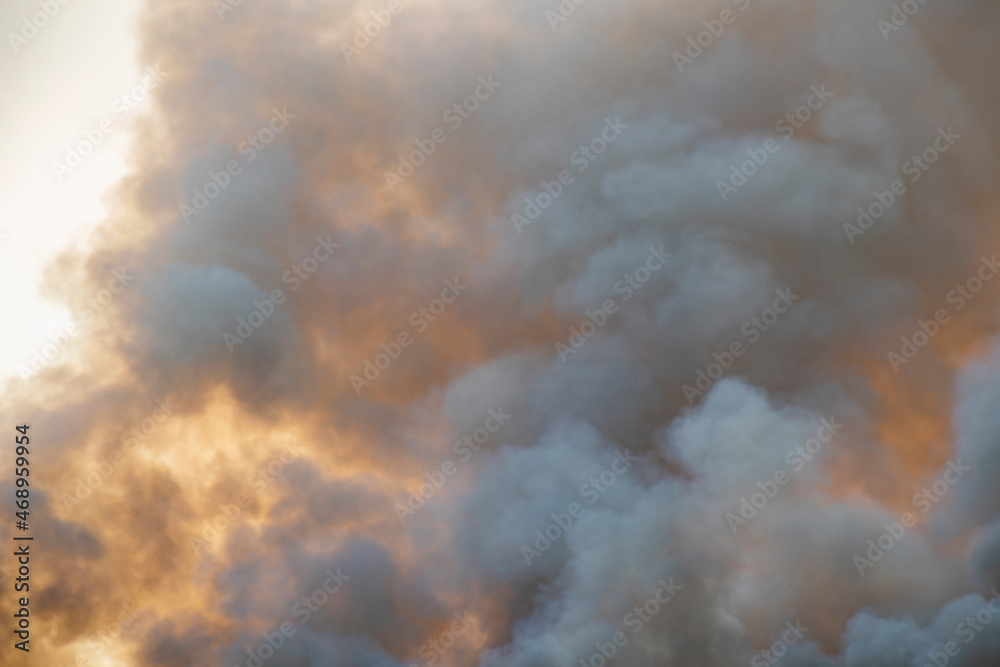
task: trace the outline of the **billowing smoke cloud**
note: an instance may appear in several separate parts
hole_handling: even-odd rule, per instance
[[[754,665],[884,667],[991,664],[1000,653],[1000,499],[995,482],[1000,446],[996,233],[998,9],[988,2],[652,2],[321,2],[215,3],[181,0],[145,9],[141,59],[163,68],[151,115],[136,121],[130,173],[115,190],[113,211],[90,244],[48,267],[47,291],[71,308],[123,266],[135,277],[93,320],[59,363],[4,388],[3,413],[32,423],[39,489],[38,652],[43,664],[513,667]]]

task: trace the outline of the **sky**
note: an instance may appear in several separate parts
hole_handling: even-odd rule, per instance
[[[136,57],[135,21],[141,3],[113,0],[91,8],[76,2],[61,7],[36,35],[22,44],[7,35],[24,31],[22,20],[41,10],[35,2],[8,2],[0,10],[0,23],[5,29],[5,52],[0,64],[0,78],[9,90],[18,92],[4,104],[4,122],[0,130],[0,231],[5,235],[0,243],[0,278],[5,286],[11,314],[17,313],[17,327],[8,327],[0,354],[0,375],[15,376],[19,365],[28,366],[33,353],[72,322],[70,311],[62,305],[46,300],[38,287],[43,268],[63,247],[86,242],[85,231],[98,223],[106,211],[103,195],[125,172],[125,148],[129,139],[129,127],[122,121],[77,170],[58,174],[52,163],[64,161],[71,147],[86,139],[82,132],[94,129],[104,117],[113,117],[112,104],[136,85],[140,69]]]
[[[0,135],[0,276],[7,295],[0,353],[0,426],[31,449],[1,480],[10,510],[0,541],[31,535],[30,590],[18,592],[14,546],[0,562],[1,609],[30,609],[30,653],[8,633],[0,663],[88,667],[650,667],[904,667],[993,665],[1000,652],[1000,419],[998,172],[998,7],[974,0],[896,3],[886,0],[565,1],[547,0],[243,0],[81,3],[14,2],[0,10],[7,42],[0,69],[6,91]],[[14,502],[30,489],[27,526],[15,525]]]

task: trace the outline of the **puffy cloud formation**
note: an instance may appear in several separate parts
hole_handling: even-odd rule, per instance
[[[141,56],[168,74],[153,94],[153,113],[136,121],[130,173],[114,190],[113,211],[86,248],[68,253],[47,269],[47,293],[71,307],[124,265],[135,276],[59,359],[25,383],[15,378],[1,393],[2,413],[32,424],[39,542],[36,649],[43,664],[518,667],[751,665],[885,667],[989,665],[1000,653],[1000,499],[995,482],[1000,453],[996,232],[998,8],[991,3],[743,0],[711,7],[692,2],[326,2],[321,0],[226,4],[222,22],[209,2],[178,0],[145,8]]]

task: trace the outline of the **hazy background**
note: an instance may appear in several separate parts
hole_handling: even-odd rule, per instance
[[[3,428],[32,424],[32,661],[44,665],[454,667],[599,667],[616,631],[628,638],[609,665],[923,667],[945,650],[959,667],[991,664],[1000,653],[1000,622],[986,604],[1000,595],[1000,455],[997,250],[997,8],[988,2],[929,2],[891,31],[892,2],[609,2],[556,3],[488,0],[471,5],[437,1],[375,2],[272,1],[87,4],[73,0],[15,54],[8,41],[0,72],[9,92],[0,133],[0,278],[8,296],[1,351]],[[52,167],[142,81],[149,68],[163,76],[62,183]],[[863,234],[850,226],[899,179],[901,188]],[[15,1],[1,10],[0,25],[13,32],[39,6]],[[667,581],[681,587],[665,606],[646,604]],[[384,21],[368,42],[357,38],[374,12]],[[8,642],[0,647],[5,665],[25,662]],[[5,562],[4,609],[15,607]]]

